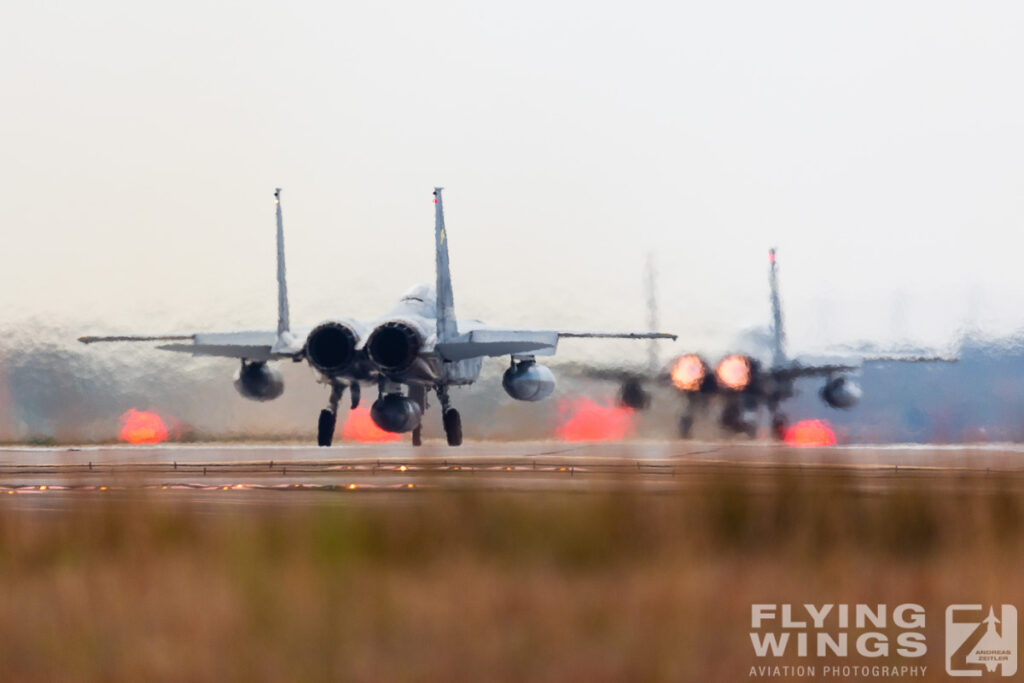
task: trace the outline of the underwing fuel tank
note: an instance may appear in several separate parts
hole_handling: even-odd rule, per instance
[[[840,376],[829,380],[821,391],[821,397],[828,405],[834,408],[848,408],[852,407],[858,403],[862,395],[862,391],[858,384],[852,379],[844,376]]]
[[[386,394],[377,399],[371,407],[371,417],[375,424],[383,430],[388,432],[397,433],[409,432],[419,426],[422,416],[422,411],[418,403],[407,397],[400,394]]]
[[[235,389],[244,397],[252,400],[265,401],[276,399],[283,393],[284,385],[282,373],[277,369],[269,366],[264,362],[244,363],[235,380]]]
[[[539,401],[547,397],[555,390],[555,379],[551,370],[546,366],[530,361],[520,361],[515,363],[505,371],[502,380],[502,384],[508,395],[517,400],[524,401]]]

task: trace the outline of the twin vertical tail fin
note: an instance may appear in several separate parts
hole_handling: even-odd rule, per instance
[[[279,338],[290,330],[289,308],[287,290],[282,210],[280,200],[281,188],[276,188],[274,193],[276,210],[276,229],[277,263],[278,307],[278,316],[277,333]]]
[[[444,219],[442,195],[442,188],[436,186],[433,191],[435,208],[436,283],[436,309],[437,341],[441,343],[453,340],[458,336],[458,331],[454,308],[453,292],[450,271],[447,237]]]
[[[446,229],[445,230],[442,195],[442,188],[438,187],[434,189],[435,216],[437,336],[439,342],[450,341],[459,335],[455,316],[453,293],[450,271]],[[282,210],[280,200],[281,188],[276,188],[274,193],[276,210],[277,277],[278,291],[278,320],[277,331],[279,339],[290,331],[289,307],[287,291]]]
[[[769,252],[770,270],[770,295],[772,311],[772,364],[777,367],[783,365],[786,361],[786,356],[784,348],[785,342],[784,326],[778,284],[776,266],[776,249],[772,248]]]
[[[646,269],[646,284],[648,323],[649,332],[657,332],[659,325],[659,320],[657,302],[657,276],[653,252],[649,252],[647,256]],[[648,371],[651,376],[656,375],[660,367],[658,340],[652,337],[649,341],[648,352]]]

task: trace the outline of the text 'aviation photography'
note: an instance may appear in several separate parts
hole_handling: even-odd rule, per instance
[[[1024,299],[1018,255],[1024,252],[1024,103],[1015,69],[1024,59],[1024,8],[1014,4],[671,3],[377,4],[187,2],[169,7],[102,1],[12,6],[4,18],[5,260],[0,295],[0,673],[2,681],[934,681],[1017,678],[1024,567]]]

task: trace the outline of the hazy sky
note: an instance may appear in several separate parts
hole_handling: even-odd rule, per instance
[[[457,312],[497,323],[625,328],[645,325],[642,267],[647,250],[656,251],[664,326],[701,347],[725,343],[741,328],[768,322],[766,248],[777,245],[791,345],[797,349],[868,338],[943,343],[969,320],[997,333],[1024,325],[1024,229],[1024,87],[1024,6],[1009,2],[489,3],[139,2],[99,0],[92,2],[18,2],[5,8],[0,54],[4,260],[0,304],[8,324],[34,319],[80,332],[186,331],[274,325],[273,187],[283,186],[293,320],[309,323],[337,314],[377,315],[410,283],[433,278],[431,187],[445,185]]]

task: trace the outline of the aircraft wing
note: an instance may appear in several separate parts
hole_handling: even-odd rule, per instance
[[[669,377],[667,372],[660,372],[652,373],[650,369],[639,364],[624,364],[620,366],[612,365],[596,365],[571,361],[557,364],[557,369],[560,375],[596,380],[623,382],[632,380],[649,381],[654,381]]]
[[[886,355],[871,356],[862,358],[862,364],[874,363],[897,362],[925,363],[940,362],[948,362],[946,363],[958,362],[959,358],[955,356],[912,354],[884,354]]]
[[[189,353],[195,356],[204,356],[234,358],[252,361],[265,361],[286,358],[294,358],[301,353],[305,335],[288,332],[279,334],[275,331],[239,331],[223,333],[199,333],[187,335],[137,335],[85,336],[78,338],[81,343],[88,344],[106,342],[171,342],[156,347],[165,350]]]
[[[921,363],[950,362],[956,362],[958,358],[949,356],[895,353],[891,354],[853,358],[846,362],[814,364],[796,361],[791,366],[774,371],[778,374],[792,378],[819,376],[827,376],[839,373],[860,371],[865,365],[872,364],[894,362]]]
[[[447,361],[456,361],[479,357],[511,355],[536,355],[549,356],[555,354],[559,339],[568,338],[676,339],[675,335],[653,332],[570,331],[556,330],[528,330],[485,327],[481,327],[462,334],[448,341],[436,343],[437,352]]]
[[[861,365],[857,364],[829,364],[813,365],[793,364],[792,366],[771,370],[772,374],[785,378],[794,379],[804,377],[827,376],[839,373],[855,372],[861,369]]]

